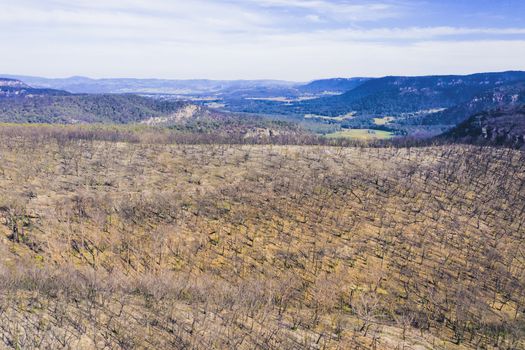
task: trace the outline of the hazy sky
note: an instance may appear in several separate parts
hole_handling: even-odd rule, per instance
[[[0,72],[5,73],[60,77],[79,75],[95,77],[128,77],[246,79],[262,78],[304,81],[316,78],[335,77],[461,73],[517,69],[525,70],[525,0],[517,0],[225,0],[0,0]]]

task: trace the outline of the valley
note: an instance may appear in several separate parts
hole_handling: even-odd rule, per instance
[[[330,134],[347,131],[347,135],[354,133],[351,129],[377,130],[379,134],[387,132],[397,136],[433,137],[451,129],[474,114],[509,106],[519,106],[525,103],[525,73],[518,70],[498,73],[482,73],[464,76],[440,76],[326,79],[303,83],[268,80],[248,81],[105,79],[98,80],[85,78],[51,79],[32,77],[18,77],[26,81],[4,80],[18,83],[25,87],[19,91],[31,91],[31,99],[24,98],[25,92],[18,98],[0,98],[0,121],[58,122],[73,123],[82,122],[110,122],[125,123],[142,122],[149,118],[170,119],[169,115],[188,105],[198,105],[200,112],[210,115],[239,115],[294,123],[315,134]],[[6,86],[3,90],[13,92],[16,88]]]

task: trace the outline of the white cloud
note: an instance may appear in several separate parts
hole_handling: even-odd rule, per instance
[[[525,28],[482,28],[445,26],[381,27],[381,22],[365,26],[360,22],[366,12],[374,12],[371,18],[378,18],[390,12],[395,15],[400,9],[381,3],[362,3],[321,0],[226,0],[222,1],[202,0],[183,1],[153,0],[52,0],[20,0],[16,2],[0,0],[0,43],[2,47],[1,70],[5,73],[63,76],[71,75],[191,78],[217,78],[226,79],[271,78],[301,80],[332,76],[444,73],[457,73],[490,70],[525,69],[522,58],[525,54]],[[328,18],[338,16],[337,11],[345,18],[360,17],[355,23],[335,26]],[[288,23],[293,18],[297,22],[293,27]]]
[[[292,9],[299,9],[309,11],[316,14],[325,16],[333,20],[349,20],[357,22],[363,21],[378,20],[389,18],[393,18],[399,16],[400,14],[397,8],[390,4],[378,2],[368,2],[358,3],[355,1],[338,1],[314,0],[248,0],[254,2],[260,6],[267,7],[278,7]]]
[[[379,41],[395,43],[397,41],[417,41],[435,39],[453,39],[459,36],[469,36],[474,38],[471,40],[477,40],[493,36],[525,36],[525,28],[474,28],[452,27],[410,27],[406,28],[384,28],[362,29],[338,29],[320,30],[306,33],[302,32],[296,33],[285,33],[269,34],[267,39],[292,43],[307,38],[309,40],[341,42],[354,41]]]
[[[158,45],[143,45],[100,43],[78,47],[72,51],[68,45],[35,45],[27,55],[21,55],[10,47],[4,53],[2,59],[2,69],[8,72],[54,76],[63,76],[80,74],[98,77],[131,76],[139,77],[239,79],[273,78],[303,81],[322,77],[345,76],[369,76],[467,73],[516,69],[524,70],[525,41],[480,41],[476,42],[427,41],[414,44],[400,45],[391,45],[379,43],[353,42],[342,43],[328,42],[300,42],[293,46],[244,44],[233,43],[229,45],[195,46],[188,44]]]
[[[304,18],[308,21],[318,23],[323,22],[323,21],[319,15],[308,15]]]

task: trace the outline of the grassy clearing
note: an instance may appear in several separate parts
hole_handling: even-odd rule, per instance
[[[395,135],[390,132],[380,130],[366,129],[350,129],[348,130],[340,131],[325,135],[329,138],[346,138],[356,140],[366,140],[387,139],[391,138]]]
[[[384,117],[380,118],[374,118],[374,124],[379,125],[386,125],[395,120],[395,118],[391,117]]]
[[[355,115],[355,112],[351,112],[344,115],[342,115],[334,117],[320,115],[312,114],[307,114],[303,117],[306,119],[319,119],[331,121],[336,121],[341,122],[347,120],[353,119]]]

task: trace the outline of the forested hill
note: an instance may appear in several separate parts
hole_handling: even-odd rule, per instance
[[[411,121],[425,125],[434,125],[438,124],[445,125],[456,125],[464,121],[471,115],[490,110],[513,107],[519,106],[525,104],[525,81],[512,82],[501,84],[494,88],[484,91],[465,102],[439,112],[426,115],[420,121],[416,120]]]
[[[44,94],[29,97],[0,99],[0,121],[5,122],[58,123],[87,123],[100,122],[123,123],[135,122],[176,112],[185,104],[181,102],[166,102],[133,95],[78,95],[66,94],[62,95]]]
[[[500,85],[518,81],[525,80],[525,72],[517,71],[498,73],[483,73],[464,76],[433,76],[411,77],[398,77],[392,76],[370,80],[352,90],[338,96],[326,97],[308,101],[304,101],[297,105],[297,109],[311,113],[336,116],[345,114],[349,112],[356,112],[360,114],[390,114],[394,115],[438,108],[448,108],[468,101],[487,90],[493,89]]]
[[[489,111],[476,114],[471,117],[440,137],[442,139],[472,143],[502,145],[520,148],[525,145],[525,104],[519,105],[520,106]]]
[[[39,123],[121,123],[137,122],[176,114],[190,104],[182,102],[157,100],[130,94],[73,94],[65,91],[45,88],[34,88],[18,80],[4,78],[0,78],[0,122]]]
[[[344,93],[349,91],[357,87],[370,80],[370,78],[334,78],[330,79],[325,79],[315,80],[307,84],[299,86],[298,89],[303,92],[308,93],[316,94],[326,92],[340,93]]]

